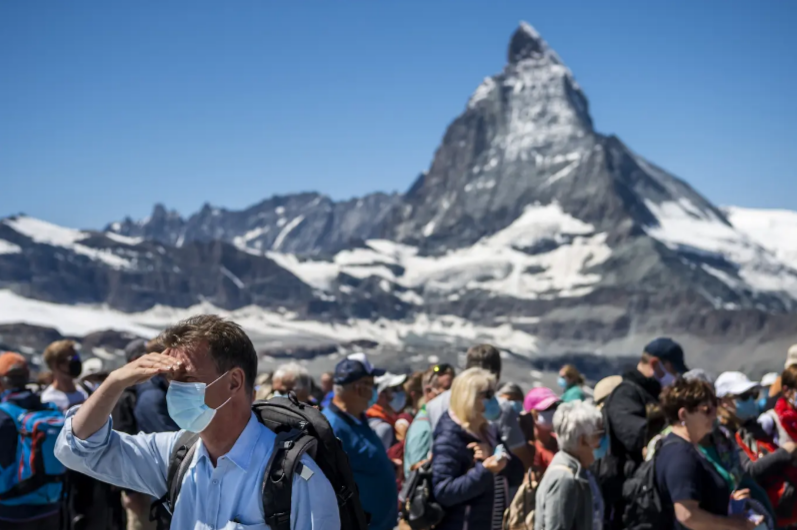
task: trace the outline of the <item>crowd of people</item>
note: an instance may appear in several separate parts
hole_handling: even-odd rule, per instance
[[[537,385],[526,392],[502,373],[501,351],[485,343],[468,349],[463,368],[441,363],[411,374],[394,374],[376,367],[363,352],[348,355],[316,382],[304,365],[291,361],[268,373],[257,373],[258,359],[251,341],[238,325],[210,314],[180,322],[151,341],[137,340],[127,345],[125,366],[108,372],[97,359],[82,360],[74,341],[57,341],[42,352],[47,373],[33,374],[24,356],[9,351],[0,355],[0,528],[20,530],[155,529],[362,529],[580,530],[643,529],[797,529],[797,345],[788,352],[784,370],[756,381],[739,372],[724,372],[715,379],[703,369],[688,370],[681,345],[661,337],[644,346],[637,367],[601,380],[591,390],[575,366],[562,366],[555,389]],[[290,428],[272,412],[300,419]],[[296,426],[315,443],[302,444]]]

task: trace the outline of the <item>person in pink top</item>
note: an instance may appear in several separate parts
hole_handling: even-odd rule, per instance
[[[536,387],[529,391],[524,400],[524,409],[534,417],[534,429],[535,439],[534,443],[536,450],[533,466],[538,473],[544,473],[558,450],[558,444],[553,429],[553,416],[560,402],[559,398],[551,389],[543,387]]]

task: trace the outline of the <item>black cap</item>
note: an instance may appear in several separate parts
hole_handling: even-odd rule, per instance
[[[682,348],[678,343],[671,339],[666,337],[662,337],[654,340],[645,347],[644,352],[652,356],[656,357],[662,361],[671,363],[678,373],[682,374],[688,371],[684,361],[684,353]]]
[[[385,370],[374,368],[367,359],[365,355],[361,353],[355,353],[340,361],[336,366],[333,379],[334,384],[341,385],[352,383],[364,377],[369,376],[377,377],[385,374]]]

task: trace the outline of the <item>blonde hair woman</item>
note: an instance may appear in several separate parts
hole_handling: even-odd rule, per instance
[[[471,368],[456,377],[452,386],[449,410],[440,419],[435,429],[432,453],[433,486],[436,500],[446,509],[446,516],[435,530],[459,529],[466,527],[484,529],[500,529],[504,510],[508,503],[507,495],[508,487],[507,474],[511,469],[513,473],[522,474],[523,470],[519,460],[511,458],[500,443],[496,429],[488,422],[500,416],[501,409],[495,395],[495,378],[488,372],[480,368]]]

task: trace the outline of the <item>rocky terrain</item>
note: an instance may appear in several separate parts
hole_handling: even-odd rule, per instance
[[[364,339],[393,362],[426,353],[452,355],[478,339],[498,343],[517,366],[538,370],[570,358],[596,374],[638,354],[646,339],[666,332],[685,343],[697,365],[712,367],[743,366],[759,371],[782,365],[786,347],[797,339],[797,213],[717,207],[683,181],[628,148],[617,136],[596,130],[586,97],[571,71],[533,28],[523,22],[512,35],[504,69],[483,81],[446,131],[430,166],[403,195],[374,194],[340,203],[316,192],[273,197],[238,212],[208,205],[186,219],[158,204],[147,219],[113,221],[101,232],[72,230],[20,215],[0,221],[0,322],[44,325],[41,337],[61,333],[80,337],[104,329],[147,336],[178,318],[199,311],[218,311],[240,320],[254,336],[265,359],[292,357],[322,362]],[[41,339],[18,325],[9,340],[0,329],[1,343],[40,350]]]

